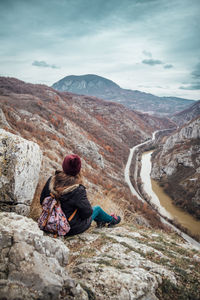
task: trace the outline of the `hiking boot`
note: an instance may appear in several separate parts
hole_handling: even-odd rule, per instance
[[[96,221],[97,227],[100,228],[105,227],[106,226],[106,222],[102,221]]]
[[[118,224],[119,222],[120,224],[121,218],[120,216],[116,216],[115,214],[111,214],[111,215],[113,219],[112,220],[108,225],[108,227],[111,227]]]

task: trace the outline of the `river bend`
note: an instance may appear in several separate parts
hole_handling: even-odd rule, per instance
[[[160,200],[154,192],[152,188],[152,184],[150,174],[151,168],[151,164],[150,160],[151,152],[149,150],[148,154],[146,153],[145,157],[146,161],[143,161],[141,171],[141,179],[145,178],[143,187],[145,191],[150,197],[152,199],[152,203],[157,206],[161,219],[161,221],[172,228],[179,234],[188,242],[190,243],[197,248],[200,249],[200,243],[199,243],[189,236],[181,231],[173,225],[166,220],[165,217],[169,219],[173,219],[173,215],[164,207],[160,204]],[[161,132],[166,130],[161,130],[159,131],[155,131],[152,136],[152,139],[137,145],[130,149],[130,153],[127,162],[126,166],[124,171],[125,181],[128,185],[132,194],[137,197],[140,201],[145,202],[144,198],[143,197],[133,186],[130,179],[130,169],[133,157],[135,156],[137,151],[141,146],[146,145],[150,143],[155,140],[156,134],[156,133]],[[137,177],[135,177],[135,180],[137,180]],[[144,158],[144,153],[143,155],[143,160]],[[136,160],[136,165],[137,165],[137,161]],[[137,176],[136,174],[133,176]],[[137,166],[136,167],[137,170]]]

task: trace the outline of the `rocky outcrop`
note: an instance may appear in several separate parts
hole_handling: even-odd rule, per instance
[[[68,261],[69,253],[68,249],[61,240],[52,238],[44,234],[38,227],[36,222],[29,218],[12,213],[5,213],[0,213],[1,222],[0,227],[0,299],[25,299],[29,300],[38,299],[88,299],[87,293],[83,291],[81,287],[72,280],[69,276],[66,267]]]
[[[81,235],[65,240],[66,245],[70,248],[69,274],[74,278],[79,281],[81,285],[87,292],[90,299],[102,300],[105,299],[119,300],[140,299],[144,300],[173,299],[173,286],[178,290],[179,284],[181,292],[178,299],[182,299],[186,290],[194,300],[196,299],[194,294],[190,294],[191,287],[190,284],[185,287],[179,274],[185,274],[185,279],[189,284],[192,271],[194,276],[197,276],[195,280],[199,281],[199,276],[194,266],[200,256],[192,254],[192,250],[187,250],[179,237],[175,235],[164,234],[158,231],[140,227],[136,225],[128,226],[125,225],[114,228],[108,228],[98,229],[91,227],[89,231]],[[169,290],[172,298],[165,298],[166,295],[169,297]],[[161,291],[165,291],[165,295],[161,295]]]
[[[172,135],[165,141],[165,145],[163,147],[163,153],[165,153],[169,151],[171,149],[177,144],[183,143],[188,141],[189,140],[196,139],[200,138],[200,117],[196,119],[178,130],[177,132]]]
[[[153,162],[151,175],[153,179],[159,180],[169,194],[173,199],[175,203],[200,218],[200,200],[199,196],[200,190],[200,117],[199,117],[178,130],[164,141],[162,147],[153,154]]]
[[[24,215],[28,215],[30,208],[31,203],[34,196],[35,190],[38,182],[41,163],[42,157],[42,153],[38,145],[35,143],[24,139],[19,136],[10,133],[0,128],[0,209],[4,211],[14,211],[20,214]]]
[[[88,160],[90,160],[94,163],[100,168],[103,169],[104,167],[104,161],[103,156],[98,152],[100,152],[100,148],[98,144],[86,138],[86,132],[82,129],[78,128],[74,123],[70,123],[68,120],[63,122],[64,124],[64,129],[68,134],[69,137],[70,135],[70,139],[73,144],[76,144],[76,151],[81,154],[79,156],[84,157]],[[90,118],[86,115],[86,119]],[[78,139],[78,144],[77,142]]]
[[[43,233],[32,219],[12,213],[1,212],[0,235],[0,299],[7,299],[11,300],[18,299],[32,300],[37,299],[46,300],[50,299],[85,300],[93,299],[98,300],[108,299],[113,300],[121,300],[138,299],[147,300],[170,299],[165,297],[170,293],[171,297],[179,290],[179,299],[187,293],[189,299],[196,299],[200,296],[199,291],[196,287],[200,282],[200,271],[198,263],[200,259],[198,251],[190,247],[177,235],[149,229],[136,225],[128,225],[124,224],[118,227],[97,229],[93,226],[85,233],[75,236],[56,239]]]
[[[11,128],[9,124],[6,119],[6,118],[2,109],[0,107],[0,127],[4,127]]]

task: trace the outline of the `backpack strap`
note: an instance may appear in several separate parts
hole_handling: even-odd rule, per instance
[[[77,208],[68,219],[69,222],[73,219],[77,211]]]
[[[52,193],[50,193],[50,196],[54,199],[55,199],[55,195]]]
[[[67,218],[69,222],[73,219],[77,211],[77,209],[76,209],[69,218]],[[55,195],[52,193],[50,193],[50,196],[54,199],[55,199]]]
[[[48,211],[48,214],[42,225],[44,227],[45,227],[48,221],[50,215],[52,211],[56,204],[55,202],[54,205],[50,208],[52,209]],[[52,199],[53,199],[53,198],[52,197]]]

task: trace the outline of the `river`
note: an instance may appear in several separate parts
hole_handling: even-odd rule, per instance
[[[141,164],[142,162],[140,175],[143,183],[143,187],[146,192],[151,198],[151,202],[155,204],[162,216],[165,216],[170,219],[174,219],[178,221],[178,223],[182,225],[186,228],[189,229],[192,234],[199,234],[200,232],[200,221],[193,217],[193,216],[174,205],[171,198],[166,194],[156,181],[151,179],[150,175],[151,169],[151,156],[153,151],[151,151],[143,153],[141,162]]]
[[[146,144],[148,144],[156,139],[156,133],[160,131],[155,131],[152,135],[152,139],[150,140],[137,145],[130,149],[130,153],[127,162],[124,172],[125,181],[128,185],[132,194],[136,196],[137,196],[137,198],[143,202],[145,202],[142,195],[138,193],[135,188],[134,188],[130,179],[130,169],[133,157],[137,157],[136,151],[142,146]],[[181,236],[189,243],[193,245],[193,247],[194,247],[199,250],[200,248],[200,243],[195,240],[191,237],[183,232],[175,226],[173,225],[164,218],[165,214],[169,216],[169,218],[172,218],[172,215],[165,208],[160,205],[160,217],[162,222],[173,229],[175,231]],[[150,172],[149,170],[149,176],[145,177],[144,181],[145,183],[147,179],[151,180],[150,177]],[[155,200],[159,205],[160,201],[157,196],[157,200]],[[151,186],[150,184],[146,186],[149,188]],[[149,159],[150,163],[150,169],[151,167],[151,162]],[[167,129],[163,130],[159,130],[162,131],[166,131]],[[148,173],[146,169],[145,174]],[[146,193],[150,192],[148,189]],[[144,166],[147,166],[146,162]],[[164,214],[162,214],[162,213],[164,209]],[[136,181],[137,183],[137,177],[136,179],[135,177]]]

